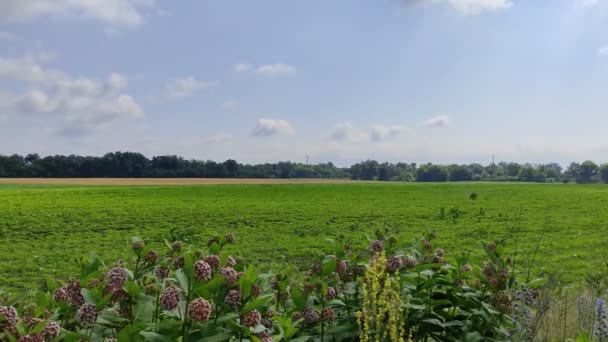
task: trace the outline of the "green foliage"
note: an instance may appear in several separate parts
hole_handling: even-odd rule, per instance
[[[449,258],[444,251],[433,246],[435,233],[408,245],[394,238],[391,229],[376,230],[376,239],[364,248],[342,239],[331,240],[332,254],[318,256],[306,272],[295,272],[289,269],[274,273],[262,273],[252,266],[231,257],[223,249],[234,240],[234,235],[218,236],[208,240],[206,247],[186,246],[178,241],[168,244],[165,251],[157,252],[146,241],[136,237],[132,239],[130,255],[108,265],[94,255],[80,258],[80,276],[61,283],[49,282],[45,289],[0,302],[0,340],[28,341],[32,338],[68,341],[102,341],[110,339],[121,341],[281,341],[357,341],[360,334],[359,323],[363,328],[365,336],[383,336],[380,340],[503,341],[515,324],[509,315],[511,309],[510,290],[514,285],[510,263],[501,255],[502,247],[486,247],[487,259],[476,264],[466,256]],[[385,293],[393,308],[387,312],[379,306],[388,299],[381,296],[378,301],[367,301],[379,288],[393,284]],[[377,322],[373,327],[364,322]]]

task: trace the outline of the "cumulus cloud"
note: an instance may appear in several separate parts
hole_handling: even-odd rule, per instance
[[[267,119],[263,118],[258,120],[255,127],[252,132],[252,135],[258,137],[270,136],[283,135],[291,135],[295,134],[295,130],[291,124],[288,121],[279,119]]]
[[[449,117],[446,115],[439,115],[428,119],[423,122],[422,121],[422,126],[427,127],[441,127],[445,126],[449,124]]]
[[[389,126],[381,125],[376,125],[372,128],[371,139],[376,142],[388,140],[395,138],[401,135],[406,132],[406,128],[396,125]]]
[[[362,141],[366,139],[366,135],[360,131],[354,126],[348,122],[342,122],[344,123],[339,123],[335,126],[333,131],[330,136],[331,140],[343,142],[358,142]]]
[[[189,77],[175,79],[167,84],[167,93],[169,97],[187,97],[192,95],[196,91],[202,88],[207,88],[215,85],[218,82],[207,82],[198,80],[191,76]]]
[[[406,0],[406,3],[421,4],[431,4],[446,3],[463,15],[478,15],[484,12],[495,12],[508,9],[513,6],[513,2],[510,0]],[[583,0],[586,1],[593,1],[591,0]]]
[[[461,13],[465,15],[477,15],[483,12],[494,12],[498,11],[505,10],[513,6],[513,3],[509,0],[448,0],[449,4]]]
[[[598,49],[598,55],[604,57],[608,57],[608,45],[607,45]]]
[[[144,111],[131,95],[120,93],[127,85],[128,81],[126,77],[117,73],[110,74],[105,81],[80,77],[74,78],[61,71],[44,67],[34,57],[26,56],[22,58],[0,58],[0,80],[15,81],[23,84],[29,89],[22,93],[7,93],[3,94],[4,110],[17,114],[28,115],[56,115],[66,124],[65,133],[69,131],[72,136],[76,131],[89,132],[102,125],[108,124],[116,120],[128,118],[139,118],[144,116]]]
[[[247,63],[239,63],[234,66],[234,71],[242,73],[247,72],[252,72],[265,77],[275,77],[286,76],[290,75],[295,74],[296,70],[293,66],[284,63],[280,63],[261,65],[257,67]]]
[[[112,24],[131,26],[135,26],[140,25],[143,21],[143,15],[145,11],[154,8],[154,0],[106,0],[102,1],[80,0],[2,0],[0,3],[0,22],[14,22],[30,20],[45,16],[58,17],[68,17],[89,18]]]

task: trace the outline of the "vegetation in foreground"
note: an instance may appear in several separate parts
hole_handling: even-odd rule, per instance
[[[530,309],[539,294],[537,290],[519,288],[515,281],[513,260],[502,255],[503,247],[493,242],[485,246],[486,260],[476,266],[465,254],[447,261],[444,250],[433,247],[434,233],[407,246],[400,242],[380,231],[364,250],[348,241],[333,241],[334,253],[318,258],[306,272],[298,274],[289,268],[278,273],[263,273],[222,251],[223,246],[234,241],[233,234],[209,239],[206,248],[185,247],[180,241],[167,242],[167,252],[159,253],[137,238],[133,239],[130,257],[106,265],[95,256],[81,259],[79,277],[60,284],[48,280],[45,289],[25,299],[6,300],[0,308],[0,340],[19,341],[222,341],[234,339],[241,341],[429,341],[496,341],[524,337],[533,333],[527,323],[532,316]],[[520,317],[521,310],[527,310],[529,317]]]

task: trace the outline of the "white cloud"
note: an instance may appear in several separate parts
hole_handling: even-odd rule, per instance
[[[342,142],[358,142],[362,141],[366,139],[366,135],[353,126],[350,122],[344,122],[336,125],[333,132],[331,134],[329,139]]]
[[[381,141],[389,140],[398,136],[406,132],[406,128],[396,125],[389,126],[381,125],[377,125],[372,128],[371,139],[376,142]]]
[[[295,134],[295,130],[289,122],[285,120],[277,119],[265,119],[263,118],[258,120],[255,127],[252,132],[252,135],[259,137],[265,136],[286,135],[291,135]]]
[[[4,31],[0,31],[0,41],[11,41],[16,39],[17,37],[16,35],[10,32]]]
[[[449,124],[449,117],[446,115],[439,115],[434,117],[433,117],[426,120],[422,123],[422,126],[427,127],[441,127],[445,126]]]
[[[507,9],[513,6],[513,2],[509,0],[448,0],[449,4],[457,10],[464,15],[477,15],[483,12],[494,12]]]
[[[463,15],[478,15],[484,12],[495,12],[508,9],[513,6],[513,0],[406,0],[407,3],[420,4],[429,4],[427,5],[446,3]],[[592,0],[582,0],[585,1],[594,1]]]
[[[248,63],[239,63],[234,66],[233,71],[241,73],[248,72],[252,72],[262,76],[269,77],[275,77],[286,76],[290,75],[295,74],[296,70],[293,66],[284,63],[280,63],[261,65],[256,67]]]
[[[117,73],[110,74],[105,81],[86,78],[74,78],[61,71],[43,67],[33,56],[26,56],[22,58],[0,58],[0,80],[16,81],[24,84],[29,89],[22,93],[7,93],[2,96],[5,110],[15,114],[34,115],[57,115],[63,123],[67,123],[68,131],[72,134],[77,131],[90,132],[102,125],[106,125],[116,120],[128,118],[140,118],[144,116],[144,111],[131,95],[119,93],[128,85],[126,77]]]
[[[252,66],[250,64],[246,63],[238,63],[233,68],[235,72],[246,72],[251,70],[252,68]]]
[[[39,0],[2,0],[0,3],[0,22],[14,22],[30,20],[40,17],[46,16],[59,17],[74,17],[89,18],[112,24],[131,26],[136,26],[142,24],[144,11],[154,8],[154,0]]]
[[[601,1],[599,0],[575,0],[575,5],[576,5],[580,7],[590,7],[595,5],[599,3]]]
[[[598,55],[604,57],[608,57],[608,45],[606,46],[604,46],[599,49],[598,50]]]
[[[168,96],[173,97],[185,97],[190,96],[196,91],[202,88],[205,88],[213,86],[217,84],[217,82],[207,82],[198,80],[191,76],[189,77],[176,79],[167,84],[167,90]]]
[[[287,76],[295,73],[296,71],[293,66],[281,63],[277,63],[275,64],[271,64],[259,66],[259,67],[255,69],[255,72],[263,76],[270,77]]]
[[[233,109],[238,107],[239,103],[237,101],[231,100],[226,100],[222,105],[223,108],[229,109]]]

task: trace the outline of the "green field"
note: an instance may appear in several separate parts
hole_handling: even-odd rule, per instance
[[[608,252],[608,187],[601,185],[463,183],[433,184],[385,183],[361,184],[230,185],[176,186],[55,186],[0,185],[0,288],[32,287],[46,275],[65,276],[76,269],[71,260],[93,250],[108,260],[124,254],[131,236],[139,235],[159,244],[175,228],[180,235],[200,244],[215,233],[235,232],[239,241],[231,252],[260,265],[281,264],[306,265],[309,255],[328,248],[325,239],[341,234],[360,240],[377,228],[387,226],[395,227],[402,238],[411,239],[429,231],[437,232],[439,246],[451,251],[469,250],[480,253],[479,241],[506,239],[512,252],[517,241],[519,260],[527,260],[540,242],[534,273],[549,272],[560,276],[567,281],[578,280],[607,260]],[[475,201],[469,199],[471,191],[479,195]],[[458,210],[459,218],[452,219],[452,213]]]

